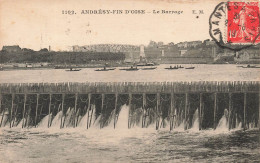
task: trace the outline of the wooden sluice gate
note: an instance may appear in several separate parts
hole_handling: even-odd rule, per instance
[[[37,83],[15,84],[5,83],[0,85],[0,118],[0,126],[21,127],[37,127],[41,121],[45,118],[47,119],[47,127],[58,126],[61,128],[82,126],[87,129],[97,124],[93,123],[99,120],[98,127],[102,128],[112,124],[113,128],[116,128],[122,105],[126,105],[129,107],[128,114],[128,123],[126,127],[131,128],[137,125],[143,128],[145,128],[154,123],[156,129],[163,128],[168,125],[171,131],[182,124],[185,130],[194,127],[195,121],[198,121],[198,130],[211,128],[215,129],[219,127],[219,123],[224,116],[227,120],[228,129],[232,129],[237,127],[239,122],[245,130],[252,127],[260,127],[260,101],[260,82],[251,82],[151,82],[134,82],[104,83],[100,82],[94,83]],[[55,118],[58,118],[58,124],[53,124]]]

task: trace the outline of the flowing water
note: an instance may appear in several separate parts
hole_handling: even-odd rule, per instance
[[[80,120],[78,127],[72,128],[69,122],[65,128],[59,129],[61,118],[61,112],[58,112],[53,119],[51,127],[47,128],[49,115],[45,116],[38,125],[38,128],[25,128],[23,129],[19,126],[9,129],[8,126],[1,128],[0,133],[0,162],[20,162],[24,163],[31,162],[56,162],[60,163],[67,162],[139,162],[200,162],[230,162],[235,161],[248,162],[260,160],[260,148],[259,144],[260,138],[260,133],[258,129],[252,129],[244,131],[238,127],[229,131],[227,123],[227,111],[226,109],[223,116],[220,120],[216,130],[211,129],[198,131],[198,109],[194,112],[192,126],[189,130],[184,130],[184,124],[182,123],[174,128],[173,131],[169,131],[169,126],[166,125],[167,130],[161,128],[155,131],[155,125],[153,124],[146,128],[142,128],[137,125],[128,130],[128,122],[129,106],[123,105],[118,117],[115,129],[113,120],[111,120],[108,126],[101,129],[98,125],[100,116],[96,118],[87,113]],[[67,110],[67,122],[72,114],[73,108]],[[94,113],[96,107],[92,107]],[[89,123],[89,129],[86,128]],[[111,116],[116,116],[112,113]]]
[[[113,109],[105,122],[96,112],[95,104],[82,115],[72,107],[68,108],[62,117],[62,112],[58,111],[55,115],[44,115],[41,119],[36,128],[32,126],[24,128],[21,127],[26,124],[26,119],[15,120],[14,127],[10,129],[10,123],[8,120],[8,113],[0,113],[3,123],[0,129],[0,163],[14,162],[25,163],[31,162],[40,163],[50,162],[61,163],[67,162],[71,163],[80,162],[255,162],[260,162],[260,133],[255,123],[249,123],[248,130],[242,130],[242,121],[235,115],[235,127],[229,130],[228,120],[229,114],[226,108],[222,116],[217,123],[215,130],[210,128],[203,130],[199,130],[199,110],[197,109],[191,117],[191,123],[186,131],[185,128],[184,112],[175,110],[173,126],[173,130],[170,132],[169,119],[160,117],[159,124],[160,128],[156,131],[155,115],[147,110],[143,112],[149,114],[144,121],[145,127],[142,129],[142,110],[139,108],[131,113],[130,130],[128,118],[130,111],[128,106],[124,105],[120,108],[120,113]],[[78,72],[68,72],[64,70],[26,70],[0,71],[0,83],[55,82],[117,82],[132,81],[136,82],[187,81],[259,81],[260,72],[256,69],[244,69],[235,65],[195,65],[195,70],[187,70],[183,69],[170,71],[163,69],[171,65],[159,65],[156,70],[148,71],[127,72],[118,70],[105,72],[97,72],[92,69],[83,69]],[[64,128],[60,129],[63,124]]]
[[[193,117],[192,123],[193,121],[192,125],[192,128],[190,128],[194,131],[199,131],[199,110],[197,109],[194,114]]]

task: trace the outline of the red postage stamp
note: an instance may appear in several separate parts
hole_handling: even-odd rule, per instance
[[[260,17],[259,2],[223,2],[217,5],[215,9],[211,15],[209,20],[210,30],[210,36],[215,40],[218,45],[227,48],[234,50],[240,50],[247,47],[254,45],[260,42]]]
[[[228,2],[227,5],[228,12],[227,15],[228,24],[227,25],[227,32],[228,30],[227,37],[227,41],[233,43],[250,43],[260,41],[258,38],[256,38],[259,34],[259,9],[258,2]]]

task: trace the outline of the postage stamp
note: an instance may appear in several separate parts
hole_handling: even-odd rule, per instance
[[[260,42],[259,33],[260,28],[259,9],[259,2],[223,2],[217,5],[215,9],[211,15],[209,20],[210,30],[210,35],[220,46],[234,50],[240,50],[247,47],[255,44]]]

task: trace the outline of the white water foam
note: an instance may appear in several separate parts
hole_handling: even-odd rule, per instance
[[[0,127],[9,127],[10,125],[9,121],[8,120],[8,116],[9,112],[8,111],[4,111],[4,115],[2,111],[1,116],[0,122],[1,120],[2,122],[2,123]]]
[[[229,114],[227,109],[225,109],[224,112],[224,114],[220,120],[216,128],[216,131],[219,132],[228,132],[229,131],[228,120],[228,114]]]
[[[174,129],[174,131],[176,131],[180,132],[184,131],[184,120],[179,126]]]
[[[16,127],[18,128],[22,128],[23,121],[24,123],[26,121],[24,117],[23,119],[21,119],[18,123]]]
[[[129,111],[129,107],[125,105],[124,104],[121,108],[118,118],[116,125],[116,126],[115,128],[120,130],[121,129],[128,129],[128,123]],[[113,122],[114,121],[110,122],[113,123]]]
[[[79,120],[78,127],[85,129],[88,128],[95,128],[99,126],[100,116],[97,118],[96,117],[96,109],[94,104],[93,106],[92,104],[91,109],[87,110],[87,111],[83,117]]]
[[[47,128],[48,126],[49,115],[47,115],[39,122],[38,127],[43,128]],[[19,124],[23,122],[21,120],[21,122]]]
[[[194,112],[192,123],[193,121],[191,129],[189,130],[192,131],[199,131],[199,112],[197,108],[195,112],[195,114]]]
[[[83,128],[87,128],[88,114],[88,110],[84,116],[83,116],[79,122],[78,127]]]
[[[52,121],[51,126],[53,128],[60,128],[62,113],[62,111],[58,112]]]

